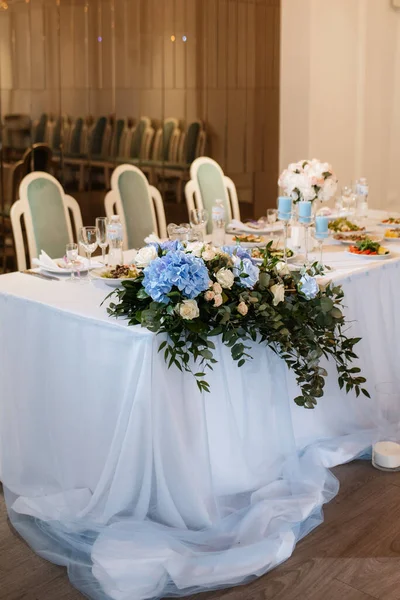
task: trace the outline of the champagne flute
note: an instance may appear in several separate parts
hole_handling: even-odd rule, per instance
[[[190,212],[190,224],[193,230],[197,231],[201,235],[201,240],[203,242],[206,231],[206,226],[208,221],[209,215],[208,211],[204,209],[192,209]]]
[[[96,220],[96,225],[97,235],[96,237],[98,245],[102,251],[102,261],[104,266],[106,266],[106,256],[105,252],[108,245],[107,229],[108,219],[105,217],[97,217]]]
[[[66,255],[68,263],[71,267],[71,275],[69,280],[72,282],[76,282],[75,267],[76,262],[77,264],[78,256],[78,244],[76,243],[68,243],[66,246]]]
[[[90,282],[92,280],[90,272],[91,266],[91,255],[96,249],[98,245],[97,238],[97,227],[82,227],[80,230],[80,242],[86,252],[88,261],[88,273],[87,278]]]

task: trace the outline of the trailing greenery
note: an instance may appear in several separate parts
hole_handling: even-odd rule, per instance
[[[250,360],[255,343],[266,345],[282,358],[295,375],[301,393],[293,400],[299,405],[312,410],[323,395],[327,372],[320,363],[324,358],[334,360],[337,369],[339,386],[349,392],[353,389],[357,396],[361,393],[370,396],[364,386],[366,379],[361,375],[359,367],[350,365],[357,358],[354,349],[360,338],[347,337],[347,326],[342,309],[344,295],[341,286],[330,283],[319,286],[315,277],[323,272],[318,264],[300,271],[289,270],[287,266],[271,255],[271,244],[264,249],[255,285],[248,285],[248,278],[254,277],[254,271],[244,251],[229,253],[207,246],[189,245],[185,249],[169,250],[158,247],[156,260],[162,261],[168,252],[191,252],[190,247],[197,247],[192,250],[208,269],[209,279],[208,288],[189,301],[184,291],[172,286],[163,302],[155,302],[149,294],[148,269],[140,270],[136,279],[123,282],[120,288],[111,293],[117,298],[110,302],[108,310],[110,315],[129,319],[129,325],[139,324],[157,334],[166,334],[167,338],[159,346],[168,367],[174,366],[182,371],[193,373],[200,391],[210,391],[206,377],[207,371],[217,362],[214,356],[215,345],[213,339],[219,336],[231,352],[232,358],[240,367]],[[227,270],[233,274],[232,283],[226,275]]]

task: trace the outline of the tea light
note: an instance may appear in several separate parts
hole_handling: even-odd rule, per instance
[[[302,201],[298,203],[298,208],[299,222],[306,224],[311,222],[311,214],[312,206],[310,201]]]
[[[279,197],[278,200],[278,218],[281,220],[285,221],[289,221],[291,217],[292,209],[292,199],[289,197]]]
[[[393,442],[389,441],[377,442],[373,447],[372,460],[373,465],[379,468],[380,467],[384,469],[396,469],[400,468],[400,444]]]
[[[327,238],[329,234],[328,229],[328,224],[329,220],[327,216],[317,215],[315,219],[315,237],[318,239],[322,239]]]

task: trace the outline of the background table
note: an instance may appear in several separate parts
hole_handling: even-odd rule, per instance
[[[238,370],[227,349],[217,344],[218,365],[210,376],[211,394],[201,397],[191,376],[167,369],[157,349],[161,340],[145,330],[108,317],[102,301],[109,290],[102,281],[91,286],[45,281],[17,273],[0,277],[0,471],[12,522],[40,555],[68,567],[71,580],[81,591],[98,600],[158,597],[168,594],[181,594],[239,583],[266,572],[291,555],[296,541],[321,522],[320,506],[337,492],[337,481],[324,467],[350,460],[367,449],[378,437],[376,402],[339,392],[334,371],[316,411],[305,411],[291,403],[297,389],[283,362],[269,350],[258,346],[253,347],[254,360]],[[396,312],[396,299],[400,284],[400,257],[372,264],[342,255],[344,262],[332,275],[345,285],[347,309],[354,335],[361,334],[360,362],[372,390],[375,382],[394,378],[399,357],[400,322]]]

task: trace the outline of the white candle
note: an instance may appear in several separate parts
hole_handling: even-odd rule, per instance
[[[396,469],[400,467],[400,444],[394,442],[388,441],[382,441],[384,442],[379,442],[374,445],[373,448],[372,460],[375,465],[388,469]]]

